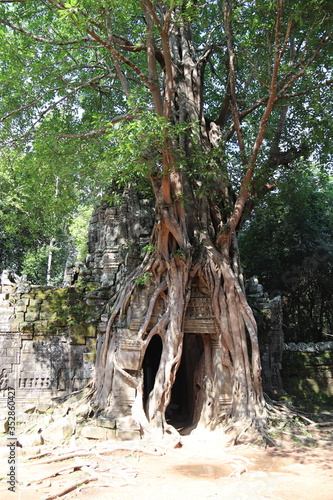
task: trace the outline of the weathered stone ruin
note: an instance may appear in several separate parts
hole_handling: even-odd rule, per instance
[[[282,324],[283,320],[282,313],[282,306],[281,297],[277,296],[270,300],[267,294],[263,291],[263,287],[258,282],[257,278],[251,278],[248,282],[246,288],[247,296],[249,304],[252,308],[258,325],[260,350],[261,354],[262,369],[263,387],[264,391],[271,395],[279,395],[283,389],[281,374],[282,366],[282,358],[284,342],[284,338]]]
[[[2,274],[0,297],[0,385],[2,398],[7,385],[16,385],[19,398],[35,401],[58,397],[83,388],[92,376],[97,341],[102,344],[108,318],[109,308],[108,301],[123,279],[141,262],[144,247],[148,244],[153,220],[153,213],[150,203],[132,191],[125,194],[121,205],[111,207],[106,204],[96,208],[91,219],[88,244],[89,254],[84,265],[74,265],[66,271],[64,288],[58,289],[47,287],[33,286],[6,273]],[[179,420],[190,425],[198,419],[195,402],[198,398],[196,376],[205,343],[210,342],[213,359],[222,359],[222,348],[216,340],[216,327],[208,292],[200,282],[196,280],[193,284],[192,295],[186,312],[183,356],[174,386],[168,411],[170,419]],[[142,360],[140,343],[136,340],[139,327],[138,319],[147,306],[148,288],[143,284],[133,300],[123,327],[117,329],[117,362],[122,371],[117,372],[112,404],[112,417],[118,419],[120,428],[122,419],[129,415],[135,396],[135,391],[122,373],[136,374],[143,377],[145,398],[153,386],[161,352],[161,341],[159,336],[154,336]],[[270,300],[256,281],[251,279],[247,291],[249,301],[255,312],[259,326],[264,390],[273,394],[282,391],[281,372],[283,341],[281,299],[277,298]],[[230,403],[231,392],[230,381],[221,363],[221,380],[223,396],[218,403],[223,411]],[[158,301],[152,317],[158,315]]]
[[[1,279],[0,307],[0,386],[2,390],[1,396],[8,385],[17,388],[17,397],[26,400],[50,398],[82,388],[89,380],[92,374],[96,339],[96,322],[93,318],[101,304],[105,303],[100,296],[93,297],[74,288],[56,289],[49,287],[32,286],[25,283],[14,283],[6,279],[4,272]]]

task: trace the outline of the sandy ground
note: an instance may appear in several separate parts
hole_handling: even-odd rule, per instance
[[[304,448],[294,447],[290,444],[282,448],[227,447],[223,436],[215,433],[183,436],[181,448],[169,449],[161,456],[148,455],[135,451],[119,451],[110,455],[103,455],[104,461],[94,455],[77,458],[50,464],[41,464],[43,458],[36,460],[37,465],[28,460],[26,455],[19,455],[17,467],[19,486],[14,494],[7,490],[4,468],[7,469],[5,457],[1,456],[1,477],[0,496],[1,500],[36,500],[49,498],[81,478],[89,476],[80,470],[45,479],[37,484],[37,480],[63,468],[72,466],[78,463],[89,465],[93,463],[106,464],[110,472],[115,471],[115,475],[107,477],[108,487],[97,486],[92,482],[61,497],[65,499],[167,500],[197,500],[206,499],[241,500],[333,500],[333,447],[318,447]]]

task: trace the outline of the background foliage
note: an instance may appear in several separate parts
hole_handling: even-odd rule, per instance
[[[279,179],[276,191],[270,193],[257,206],[252,217],[244,227],[239,239],[243,263],[248,277],[256,275],[270,296],[282,295],[284,307],[284,318],[286,341],[314,341],[329,340],[333,325],[333,185],[332,178],[305,163],[301,162]]]

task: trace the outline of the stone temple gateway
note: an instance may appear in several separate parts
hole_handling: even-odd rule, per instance
[[[123,279],[140,263],[144,246],[148,244],[153,218],[151,204],[135,192],[130,191],[124,195],[120,206],[103,205],[95,209],[90,224],[88,245],[89,253],[85,264],[67,267],[63,289],[34,286],[8,272],[2,272],[0,292],[0,403],[4,405],[6,388],[10,385],[16,385],[18,398],[27,401],[42,401],[61,397],[85,387],[93,374],[96,346],[103,343],[109,312],[109,301]],[[192,293],[185,319],[184,346],[182,359],[172,391],[171,399],[167,412],[170,422],[176,425],[193,425],[200,419],[198,402],[200,398],[199,372],[201,360],[209,353],[216,365],[220,365],[219,380],[222,395],[218,403],[222,413],[230,403],[231,386],[228,375],[222,364],[223,348],[217,342],[216,327],[209,295],[203,284],[198,280],[193,283]],[[146,400],[153,386],[162,349],[162,342],[158,334],[153,337],[142,360],[141,343],[137,339],[140,318],[147,305],[147,289],[143,284],[132,303],[123,326],[117,329],[117,362],[121,369],[117,371],[112,398],[112,417],[121,424],[121,420],[129,415],[135,398],[135,390],[128,382],[124,374],[143,378],[144,398]],[[271,393],[282,391],[282,384],[280,375],[283,345],[281,300],[269,300],[257,283],[252,280],[248,288],[248,297],[257,317],[261,339],[264,390]],[[160,306],[157,301],[153,314],[152,321],[158,316]]]

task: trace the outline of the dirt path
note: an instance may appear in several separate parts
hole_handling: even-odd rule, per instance
[[[239,447],[227,448],[222,436],[216,434],[194,435],[183,437],[183,447],[169,450],[163,456],[155,456],[129,451],[118,452],[105,457],[104,462],[95,456],[72,459],[56,463],[35,465],[24,456],[19,456],[18,467],[18,477],[20,486],[15,494],[8,492],[3,480],[0,489],[0,500],[40,500],[58,492],[82,477],[90,477],[80,470],[46,479],[37,485],[35,481],[63,468],[75,465],[81,460],[80,464],[107,463],[111,473],[113,468],[118,471],[114,477],[108,477],[117,487],[107,487],[95,486],[93,482],[60,498],[67,499],[171,500],[197,500],[206,499],[241,500],[333,500],[333,447],[295,448],[289,446],[282,449],[263,449],[251,447]]]

